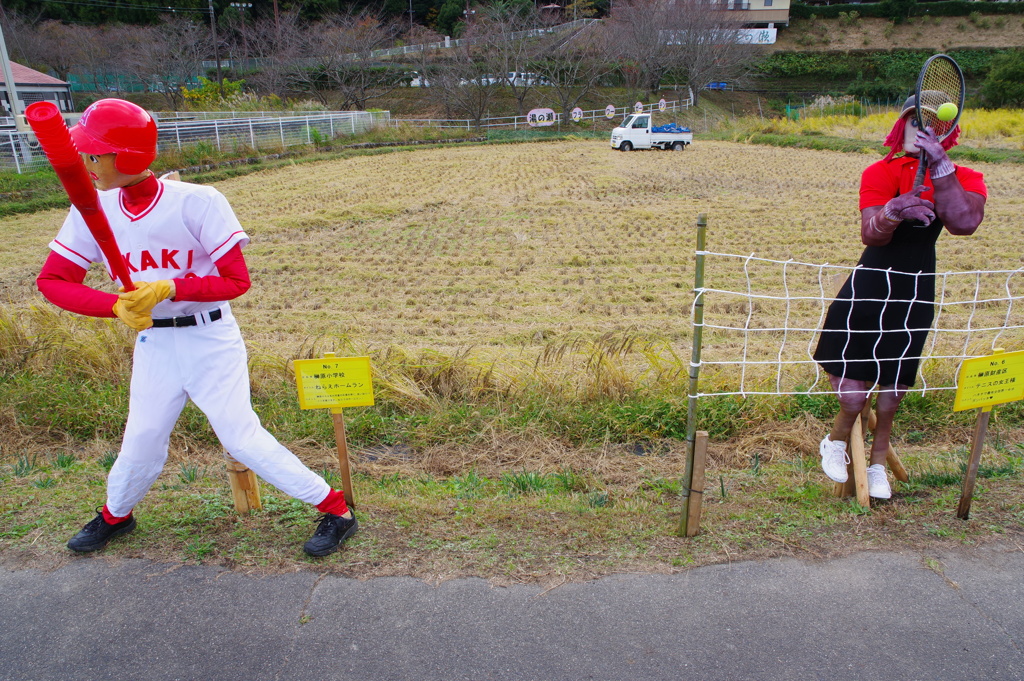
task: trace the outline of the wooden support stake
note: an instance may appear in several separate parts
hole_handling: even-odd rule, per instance
[[[988,423],[991,412],[991,407],[983,407],[978,415],[972,441],[972,448],[964,479],[962,495],[957,510],[957,517],[964,520],[968,520],[971,506],[976,478],[987,430]]]
[[[338,453],[339,468],[341,473],[343,489],[347,505],[354,508],[355,504],[354,496],[352,487],[350,465],[347,444],[347,438],[342,410],[341,408],[331,408]]]
[[[868,493],[866,467],[865,432],[864,428],[871,410],[869,398],[859,418],[854,421],[849,438],[848,449],[850,460],[848,467],[848,480],[844,483],[834,483],[834,494],[838,497],[845,497],[856,496],[859,504],[866,507],[870,505],[870,497]]]
[[[909,483],[909,476],[906,470],[891,444],[887,448],[886,462],[896,479],[905,483]],[[874,410],[870,414],[868,428],[874,432],[877,424],[877,416]]]
[[[703,497],[705,478],[705,466],[708,437],[708,431],[697,431],[696,435],[694,452],[693,471],[689,501],[689,512],[687,520],[686,537],[692,537],[699,533]]]
[[[225,453],[228,476],[236,511],[240,514],[245,514],[252,510],[260,510],[262,506],[257,476],[251,469],[231,457]]]

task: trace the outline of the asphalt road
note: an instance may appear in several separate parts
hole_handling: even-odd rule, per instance
[[[384,578],[362,581],[303,572],[257,578],[215,568],[84,558],[53,571],[0,569],[0,678],[7,680],[132,679],[159,680],[373,680],[736,679],[1024,679],[1024,550],[1010,544],[955,553],[871,552],[819,563],[787,559],[701,567],[676,575],[623,575],[582,583],[495,587],[480,579],[451,580],[434,586],[409,578]]]

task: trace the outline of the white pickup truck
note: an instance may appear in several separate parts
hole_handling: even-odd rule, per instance
[[[648,113],[637,113],[627,116],[620,126],[614,128],[611,134],[611,148],[625,151],[655,148],[666,150],[683,151],[687,145],[692,143],[693,136],[689,128],[682,127],[672,124],[651,127],[652,115]]]

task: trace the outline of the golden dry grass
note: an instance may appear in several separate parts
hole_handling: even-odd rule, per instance
[[[686,153],[614,152],[603,142],[587,141],[435,149],[301,165],[219,183],[253,240],[246,252],[255,285],[234,306],[256,355],[290,357],[312,339],[334,335],[348,337],[357,350],[396,344],[414,353],[426,349],[469,358],[499,379],[530,369],[544,347],[626,330],[668,343],[658,354],[673,362],[687,357],[696,215],[708,213],[710,250],[813,263],[855,264],[862,248],[858,236],[857,188],[860,172],[876,155],[765,147],[698,140]],[[944,236],[939,240],[939,270],[1012,269],[1022,266],[1019,238],[1024,201],[1024,167],[978,163],[973,166],[985,174],[991,194],[983,227],[971,238]],[[40,303],[32,280],[64,215],[59,210],[5,220],[2,230],[7,247],[0,261],[1,294],[17,308]],[[742,285],[741,273],[709,270],[708,284]],[[741,320],[747,309],[724,302],[708,311]],[[765,271],[752,278],[772,288],[782,280],[778,272]],[[547,368],[555,382],[565,377],[554,363]]]
[[[745,118],[736,123],[737,129],[785,134],[824,135],[877,143],[886,138],[899,112],[893,108],[862,116],[833,114],[829,115],[817,115],[835,109],[835,104],[852,103],[858,101],[852,97],[845,97],[834,100],[828,96],[812,101],[806,101],[799,120],[783,119],[763,119],[756,117]],[[962,132],[958,142],[966,147],[992,149],[1024,149],[1024,109],[979,109],[967,107],[962,114],[960,125]],[[872,105],[871,111],[877,111]]]
[[[678,370],[688,362],[695,221],[699,211],[708,213],[710,250],[851,266],[858,257],[857,179],[874,155],[761,147],[699,140],[685,153],[619,153],[592,141],[437,149],[303,165],[219,183],[253,240],[246,252],[255,287],[234,306],[262,371],[285,372],[288,357],[316,355],[330,343],[371,350],[420,382],[387,387],[415,403],[423,384],[442,397],[472,383],[458,372],[476,372],[499,384],[540,366],[552,391],[580,389],[581,373],[592,377],[587,387],[611,395],[660,363]],[[669,571],[741,555],[816,555],[901,542],[974,541],[988,519],[959,528],[948,500],[922,524],[916,490],[865,519],[828,494],[814,461],[815,443],[827,426],[809,415],[787,423],[749,423],[739,439],[711,444],[704,535],[690,542],[667,536],[678,519],[676,498],[657,481],[677,479],[683,468],[683,442],[659,441],[657,456],[639,456],[627,446],[574,447],[533,432],[493,433],[422,448],[412,460],[396,448],[353,452],[366,529],[330,569],[352,574],[479,575],[516,582],[560,573],[577,579],[624,570]],[[145,504],[150,528],[114,551],[114,555],[217,562],[249,569],[294,569],[307,524],[277,521],[289,502],[278,499],[272,511],[238,521],[226,511],[211,521],[201,511],[212,500],[228,503],[218,454],[175,439],[170,464]],[[98,496],[103,472],[96,462],[117,446],[99,441],[45,446],[40,457],[67,450],[78,457],[74,471],[47,470],[16,481],[21,495],[38,494],[33,484],[51,475],[58,482],[45,493],[52,507],[29,504],[17,516],[24,528],[4,555],[22,551],[32,565],[63,559],[62,541],[89,513],[78,479],[85,471]],[[1024,168],[978,164],[992,191],[986,222],[974,238],[940,238],[939,270],[1019,267]],[[64,214],[54,211],[5,220],[0,229],[9,245],[0,256],[0,285],[9,306],[31,322],[8,329],[17,343],[22,329],[47,328],[49,315],[28,311],[41,303],[32,281]],[[554,498],[521,496],[510,502],[492,481],[488,497],[470,501],[431,490],[447,476],[573,470],[588,479],[587,491]],[[992,483],[978,511],[1019,525],[1021,507],[1010,482]],[[303,442],[287,443],[316,470],[333,466],[333,451]],[[909,468],[926,471],[936,452],[900,449]],[[180,481],[180,465],[206,467],[209,477],[191,487]],[[182,518],[210,530],[198,538],[175,535]],[[747,314],[742,305],[725,301],[713,313],[738,320]],[[34,443],[7,438],[8,465]],[[625,375],[614,356],[628,346],[636,360]],[[612,496],[612,507],[588,505],[588,494]],[[73,325],[69,342],[103,329]],[[708,276],[735,285],[736,271],[714,271]],[[121,362],[128,343],[111,332]],[[752,460],[779,472],[758,476]],[[804,516],[824,517],[820,530]],[[956,467],[951,453],[942,465]]]

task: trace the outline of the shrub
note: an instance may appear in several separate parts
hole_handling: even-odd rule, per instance
[[[1019,50],[1001,55],[993,59],[989,73],[982,86],[981,91],[983,98],[988,105],[1000,107],[1024,106],[1024,51]]]

